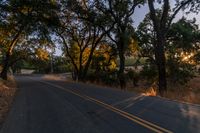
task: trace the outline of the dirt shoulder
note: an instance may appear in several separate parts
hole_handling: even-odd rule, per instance
[[[3,81],[5,80],[0,79],[0,128],[1,126],[5,120],[8,112],[10,108],[16,92],[17,85],[13,76],[9,76],[9,77],[8,81]]]
[[[192,79],[185,85],[175,85],[169,86],[169,90],[166,94],[165,97],[167,98],[176,100],[184,102],[192,103],[196,104],[200,104],[200,76],[198,76]]]
[[[199,75],[194,78],[190,80],[187,84],[183,85],[173,84],[168,85],[168,90],[164,95],[163,97],[171,100],[175,100],[177,101],[191,103],[196,104],[200,104],[200,77]],[[154,86],[147,84],[143,81],[142,81],[138,83],[138,86],[133,86],[133,84],[129,82],[128,81],[126,91],[134,92],[137,93],[148,96],[157,96],[158,94]],[[73,82],[73,81],[69,75],[51,74],[47,75],[45,75],[44,74],[43,79],[50,80],[57,80],[68,81]],[[119,86],[110,86],[100,83],[92,82],[94,83],[87,81],[89,82],[84,82],[84,84],[88,84],[97,86],[106,87],[117,89],[120,89]]]
[[[200,75],[197,76],[189,81],[189,82],[183,85],[177,84],[172,84],[168,83],[168,88],[167,92],[165,92],[163,97],[172,100],[176,100],[176,101],[189,103],[196,104],[200,104]],[[156,85],[145,85],[144,81],[143,83],[142,81],[137,87],[133,87],[132,83],[131,85],[128,85],[128,90],[131,91],[135,92],[140,93],[147,96],[158,96],[158,92]]]

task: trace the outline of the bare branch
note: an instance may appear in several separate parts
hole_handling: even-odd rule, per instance
[[[188,0],[184,2],[178,7],[176,9],[170,18],[167,26],[167,30],[168,30],[173,20],[181,9],[185,6],[191,2],[192,2],[192,0]]]

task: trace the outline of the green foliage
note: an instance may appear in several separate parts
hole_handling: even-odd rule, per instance
[[[173,10],[169,5],[167,1],[139,0],[89,0],[85,1],[77,0],[58,1],[52,0],[44,0],[40,1],[30,0],[26,1],[22,0],[2,0],[0,4],[0,61],[2,66],[11,66],[15,69],[20,68],[36,68],[39,72],[46,73],[51,71],[53,64],[53,71],[57,73],[72,71],[76,71],[78,78],[83,79],[86,74],[86,80],[102,82],[109,85],[116,84],[120,84],[128,79],[132,81],[136,86],[140,77],[145,79],[150,82],[155,82],[158,78],[158,69],[160,73],[164,72],[159,77],[164,75],[161,79],[165,79],[165,68],[167,68],[167,78],[174,83],[185,83],[195,74],[195,67],[199,65],[200,61],[200,32],[194,20],[190,21],[183,18],[174,24],[170,19],[174,19],[176,14],[182,9],[186,9],[195,13],[199,12],[199,0],[194,0],[188,1],[184,6],[184,0],[176,0]],[[136,32],[133,23],[133,16],[137,6],[141,6],[148,1],[150,11],[138,27]],[[48,50],[53,49],[54,45],[52,39],[63,48],[64,54],[68,58],[50,56]],[[129,71],[124,75],[124,66],[138,66],[138,64],[144,66],[140,74],[133,71]],[[128,58],[125,62],[125,56],[131,56],[134,58]],[[4,63],[3,57],[8,60],[7,63]],[[117,74],[117,64],[119,67],[119,71]],[[158,1],[161,6],[155,5]],[[87,74],[89,68],[91,71]]]
[[[88,72],[88,73],[85,78],[85,80],[92,82],[92,83],[98,80],[98,79],[97,75],[93,72]]]
[[[125,64],[125,66],[132,66],[143,65],[146,63],[146,59],[148,58],[144,58],[140,57],[142,58],[135,56],[137,57],[129,56],[131,57],[126,57]],[[119,66],[119,58],[117,61],[117,66]]]
[[[114,86],[118,84],[117,73],[116,71],[112,71],[114,72],[105,73],[107,72],[100,73],[100,76],[99,74],[101,81],[102,82],[105,84],[112,86]]]
[[[200,33],[198,29],[198,27],[195,23],[195,21],[185,20],[187,19],[183,18],[176,23],[174,23],[169,31],[168,36],[167,35],[169,44],[168,42],[166,49],[167,55],[167,70],[169,79],[172,83],[176,83],[185,84],[192,78],[193,78],[196,72],[195,66],[198,64],[198,59],[195,57],[198,57],[200,51],[198,49],[200,48],[199,43],[200,39],[199,37]]]
[[[71,65],[67,64],[62,64],[64,65],[55,65],[54,69],[53,67],[53,72],[56,73],[62,73],[71,72],[72,70],[71,69]]]
[[[140,76],[139,78],[139,73],[136,72],[132,70],[129,70],[127,74],[127,78],[128,77],[131,82],[132,80],[133,85],[136,86],[138,85],[139,80]]]
[[[29,57],[29,52],[33,53],[34,49],[31,49],[35,46],[31,46],[32,43],[29,44],[25,43],[27,47],[24,50],[24,46],[22,44],[28,40],[34,37],[38,39],[36,40],[44,39],[48,40],[48,43],[51,44],[50,41],[50,31],[59,24],[59,22],[57,16],[57,12],[59,9],[57,3],[52,3],[52,2],[48,0],[40,1],[31,0],[27,1],[21,0],[9,0],[7,1],[1,1],[0,4],[0,18],[1,16],[0,25],[0,42],[1,46],[3,46],[1,50],[2,50],[5,57],[5,59],[2,64],[3,64],[3,70],[0,75],[3,79],[7,79],[7,72],[10,66],[11,66],[17,61],[27,58],[27,54]],[[38,52],[34,51],[41,57],[47,59],[47,54],[45,54],[44,49],[38,48]],[[16,56],[15,52],[20,53],[20,58]],[[43,45],[43,42],[38,44]],[[19,48],[22,47],[22,49]]]
[[[99,48],[95,50],[92,60],[91,67],[91,69],[95,69],[95,71],[112,71],[116,70],[117,65],[116,62],[116,51],[113,50],[112,47],[109,46],[109,44],[101,44]]]
[[[182,18],[176,23],[172,24],[172,25],[168,33],[168,39],[171,43],[170,45],[170,42],[167,46],[169,50],[173,50],[171,49],[177,50],[181,49],[184,52],[191,52],[200,46],[197,45],[199,44],[195,44],[200,40],[199,36],[200,34],[198,29],[198,25],[196,23],[195,25],[195,20],[186,20],[186,18]],[[170,51],[173,52],[175,51]]]
[[[144,65],[142,71],[140,72],[141,78],[142,76],[145,80],[146,79],[147,82],[152,83],[156,81],[158,77],[158,73],[157,69],[155,65]]]
[[[110,86],[114,86],[118,85],[117,71],[107,72],[99,72],[97,73],[93,71],[92,71],[88,72],[88,73],[86,77],[86,80],[93,82],[102,83]]]
[[[136,34],[138,42],[139,48],[139,55],[140,57],[144,57],[152,59],[154,55],[154,49],[155,37],[155,33],[153,27],[152,21],[150,20],[150,16],[151,15],[147,14],[144,19],[139,25],[137,29]]]
[[[53,63],[52,61],[53,68],[53,72],[56,73],[62,73],[71,72],[72,71],[71,67],[72,68],[71,64],[69,62],[65,57],[54,56],[52,57],[53,59]]]
[[[198,56],[199,50],[198,50],[200,47],[198,43],[200,39],[199,35],[198,25],[196,25],[194,20],[186,20],[186,18],[182,18],[177,22],[172,24],[170,28],[166,37],[167,38],[166,45],[165,45],[167,77],[171,82],[176,83],[188,83],[185,81],[189,81],[193,76],[195,72],[195,67],[198,63]],[[144,20],[139,26],[137,32],[138,40],[140,48],[140,56],[143,57],[147,57],[147,61],[149,61],[150,65],[152,64],[156,65],[154,53],[155,33],[152,23],[150,20],[149,15],[147,14]],[[147,69],[145,65],[142,75],[147,75],[144,77],[148,78],[147,77],[151,79],[156,73],[154,70]],[[158,68],[153,68],[156,69]]]
[[[179,60],[169,59],[168,58],[167,65],[168,70],[167,73],[168,71],[168,76],[170,81],[175,84],[176,83],[182,84],[186,84],[190,79],[194,77],[195,72],[194,69],[194,65],[188,63],[182,62],[177,61]]]

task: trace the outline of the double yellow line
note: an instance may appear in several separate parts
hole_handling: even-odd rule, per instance
[[[38,81],[48,85],[58,88],[67,92],[75,95],[84,99],[92,102],[98,105],[104,107],[102,108],[106,108],[106,109],[116,113],[117,114],[118,114],[144,127],[157,133],[172,133],[172,131],[166,129],[152,123],[142,119],[138,117],[133,115],[133,114],[128,113],[115,107],[98,100],[83,94],[81,94],[79,93],[65,88],[48,82],[40,81]]]

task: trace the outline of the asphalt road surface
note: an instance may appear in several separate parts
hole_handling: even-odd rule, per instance
[[[0,133],[149,133],[153,132],[160,133],[164,132],[171,133],[169,132],[186,133],[200,133],[200,106],[196,105],[180,103],[157,97],[149,97],[138,95],[134,93],[126,92],[109,88],[98,87],[93,85],[88,85],[80,83],[76,83],[60,81],[52,81],[44,80],[38,76],[17,76],[16,78],[19,85],[19,89],[11,110],[6,121],[2,127]]]

